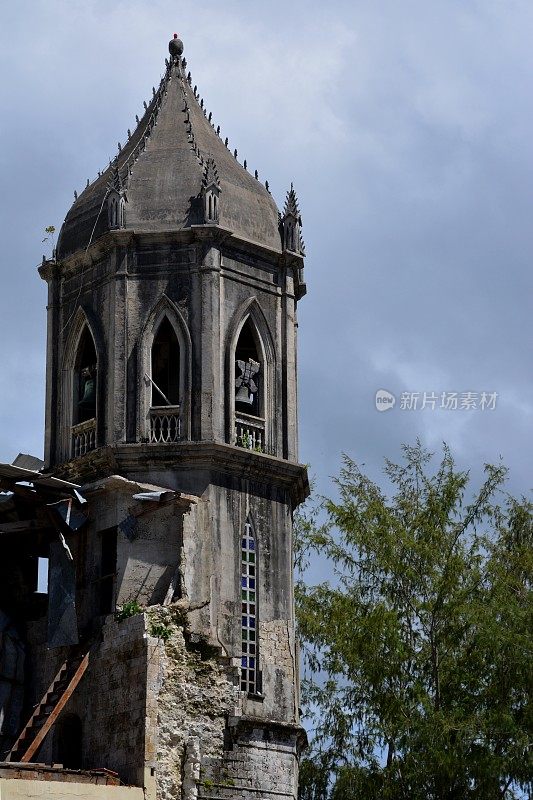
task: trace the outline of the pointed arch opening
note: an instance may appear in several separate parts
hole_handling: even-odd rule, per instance
[[[166,315],[162,320],[156,333],[151,350],[152,381],[151,390],[151,407],[174,406],[180,405],[180,350],[178,338]]]
[[[250,298],[241,309],[232,328],[233,334],[230,338],[228,365],[229,384],[228,389],[229,433],[229,441],[233,444],[261,453],[276,453],[276,448],[273,438],[275,427],[273,416],[275,405],[274,388],[275,364],[275,351],[267,324],[255,298]]]
[[[108,224],[110,229],[116,229],[124,227],[125,208],[124,197],[123,193],[115,190],[112,190],[109,195],[107,203],[108,215]]]
[[[235,352],[235,406],[236,410],[258,417],[263,416],[261,385],[263,377],[262,362],[257,334],[249,316],[241,329],[237,342]]]
[[[185,322],[179,310],[168,297],[163,296],[151,313],[142,335],[140,351],[140,368],[144,377],[144,390],[140,395],[139,418],[139,437],[141,441],[163,444],[179,441],[188,437],[190,409],[190,393],[191,351],[190,336]]]
[[[96,417],[96,392],[97,370],[97,358],[95,345],[89,329],[85,326],[79,341],[77,354],[75,362],[74,404],[73,413],[73,420],[75,424],[83,422]]]
[[[80,334],[73,366],[73,377],[72,384],[73,390],[71,416],[72,424],[72,448],[71,455],[75,458],[96,448],[97,412],[98,359],[94,340],[88,327],[85,323]]]

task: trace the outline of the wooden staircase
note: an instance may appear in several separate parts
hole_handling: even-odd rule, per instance
[[[90,649],[77,649],[65,660],[47,691],[40,702],[36,707],[31,717],[19,736],[7,758],[11,762],[31,762],[45,738],[81,680],[89,664]]]

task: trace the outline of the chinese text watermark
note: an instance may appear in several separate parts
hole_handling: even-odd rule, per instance
[[[398,405],[400,410],[412,411],[421,410],[435,410],[439,409],[451,411],[457,410],[464,411],[488,411],[495,410],[499,393],[491,391],[442,391],[438,392],[432,391],[405,391],[400,394]],[[397,397],[386,389],[379,389],[375,395],[375,406],[378,411],[386,411],[392,409],[397,404]]]

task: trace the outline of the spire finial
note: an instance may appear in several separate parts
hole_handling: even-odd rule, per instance
[[[180,59],[184,48],[183,43],[176,32],[173,36],[169,43],[169,50],[171,57],[172,63],[180,63]]]

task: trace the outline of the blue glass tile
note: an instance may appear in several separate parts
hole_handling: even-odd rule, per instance
[[[241,664],[242,668],[246,668],[248,665],[248,660],[246,657],[242,657],[241,662]],[[251,663],[250,666],[253,666]],[[253,659],[250,660],[253,661]]]
[[[247,588],[247,579],[246,577],[242,577],[241,580],[241,585],[243,588]]]
[[[255,590],[255,578],[250,578],[249,581],[249,588]]]
[[[249,627],[254,628],[255,628],[255,618],[251,617],[249,619]]]
[[[248,620],[246,616],[243,616],[242,619],[242,627],[244,628],[248,627]],[[254,626],[251,627],[255,627],[255,624]]]
[[[249,542],[249,549],[251,550],[255,550],[255,543],[253,539],[250,539]]]

